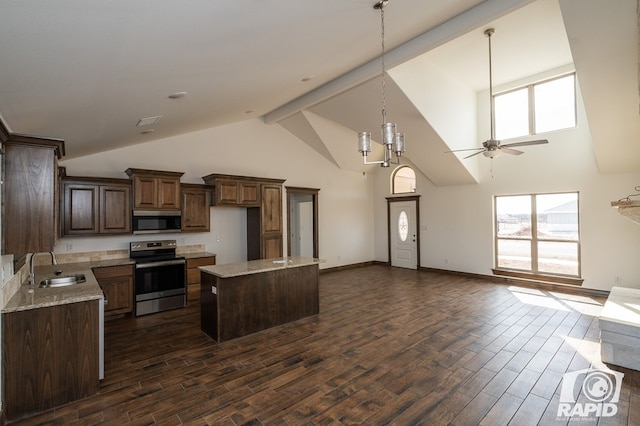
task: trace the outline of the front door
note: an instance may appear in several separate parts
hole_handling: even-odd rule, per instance
[[[419,222],[418,211],[418,201],[417,197],[412,197],[408,198],[388,198],[389,214],[389,236],[390,262],[391,266],[412,269],[417,269],[419,264],[418,235],[417,231]]]

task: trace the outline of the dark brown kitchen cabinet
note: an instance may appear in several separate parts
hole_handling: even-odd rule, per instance
[[[4,162],[3,167],[4,176],[3,193],[3,254],[23,254],[37,252],[52,251],[57,240],[58,230],[58,172],[57,161],[64,153],[64,141],[12,134],[3,131]]]
[[[182,232],[210,232],[210,222],[211,188],[205,185],[189,184],[181,184],[182,208],[182,219],[181,224],[182,228]]]
[[[283,256],[283,225],[282,202],[282,185],[273,183],[263,183],[261,189],[262,195],[260,225],[261,253],[261,258],[274,258]]]
[[[133,197],[134,203],[133,208],[137,210],[180,210],[181,206],[181,196],[180,179],[183,174],[182,172],[175,172],[139,169],[130,168],[125,171],[133,182]]]
[[[104,310],[105,318],[111,317],[116,315],[127,314],[133,312],[133,303],[134,291],[133,287],[134,273],[133,265],[117,265],[115,266],[106,266],[93,268],[94,275],[105,295],[105,303]]]
[[[3,410],[10,421],[68,403],[97,393],[99,385],[99,305],[102,301],[97,299],[83,302],[70,303],[3,314],[2,346],[3,350]]]
[[[247,221],[247,260],[283,257],[283,232],[282,187],[284,180],[279,179],[213,174],[202,177],[205,183],[214,187],[214,205],[222,207],[227,206],[246,207]]]
[[[222,175],[210,175],[202,179],[211,184],[215,187],[214,194],[213,205],[223,205],[249,207],[260,205],[260,182],[245,180],[239,178],[229,177],[219,177]]]
[[[91,178],[64,178],[61,183],[62,189],[61,215],[62,221],[62,236],[96,235],[105,234],[126,234],[131,233],[131,185],[130,181],[123,179]]]
[[[208,266],[217,264],[215,255],[206,255],[201,257],[186,258],[186,273],[187,295],[187,301],[200,300],[201,273],[199,269],[200,266]]]

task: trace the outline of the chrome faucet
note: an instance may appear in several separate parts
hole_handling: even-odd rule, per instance
[[[38,253],[39,252],[35,252],[31,255],[30,262],[30,267],[29,278],[31,285],[35,285],[34,261],[34,259]],[[55,255],[53,251],[48,252],[50,253],[52,265],[57,265],[57,261]]]

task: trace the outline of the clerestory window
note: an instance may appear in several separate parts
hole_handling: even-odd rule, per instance
[[[495,123],[496,139],[501,140],[576,127],[576,111],[575,72],[564,76],[532,84],[506,92],[494,95],[493,99],[495,111]]]

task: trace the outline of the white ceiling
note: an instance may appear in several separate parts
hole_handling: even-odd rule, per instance
[[[380,73],[380,16],[372,0],[335,0],[320,2],[293,0],[174,1],[164,0],[111,1],[87,0],[0,0],[0,117],[11,132],[65,139],[67,158],[71,158],[261,116],[268,123],[279,123],[340,167],[350,167],[352,151],[344,152],[323,139],[328,120],[355,131],[379,128],[379,105],[367,101],[379,96],[379,85],[374,78]],[[622,50],[606,58],[611,68],[629,67],[627,62],[635,60],[633,77],[627,77],[620,90],[628,92],[630,84],[635,84],[635,108],[632,120],[638,121],[637,19],[627,23],[630,5],[636,18],[636,0],[617,0],[614,8],[608,0],[391,0],[385,10],[386,61],[390,70],[390,101],[397,98],[397,122],[414,135],[411,161],[438,185],[473,182],[474,169],[453,155],[435,157],[434,164],[420,160],[424,153],[443,150],[461,143],[441,137],[448,132],[430,120],[401,80],[413,71],[418,79],[426,66],[471,92],[487,89],[487,42],[481,31],[490,26],[497,28],[493,41],[494,84],[498,85],[574,62],[592,68],[594,53],[589,48],[592,29],[585,33],[584,25],[608,10],[606,18],[614,28],[631,27],[614,33],[596,32],[602,51],[620,43],[619,37],[631,38]],[[156,125],[142,128],[135,125],[143,117],[162,116]],[[602,150],[601,168],[614,169],[616,160]],[[607,70],[591,81],[594,100],[604,84],[597,82]],[[189,92],[184,98],[173,100],[168,95],[182,91]],[[558,1],[572,28],[569,37]],[[606,112],[593,110],[590,122]],[[598,130],[606,133],[607,121],[602,120]],[[625,167],[640,170],[639,160]],[[152,134],[140,134],[153,127]],[[620,62],[618,56],[631,57]]]

